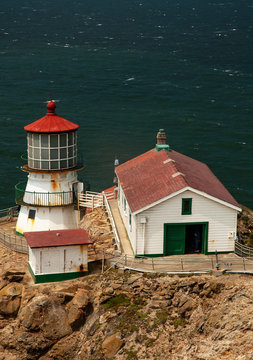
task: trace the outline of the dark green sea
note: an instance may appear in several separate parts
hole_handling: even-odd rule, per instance
[[[14,186],[27,175],[19,170],[22,163],[20,156],[26,149],[26,134],[23,127],[43,116],[46,111],[46,101],[51,97],[57,101],[57,113],[80,125],[79,134],[79,150],[83,153],[85,165],[81,177],[89,181],[93,190],[97,191],[111,186],[113,177],[113,163],[116,155],[121,163],[154,147],[156,133],[159,128],[165,128],[171,148],[206,163],[240,203],[253,208],[253,143],[253,0],[247,0],[116,0],[22,0],[0,0],[0,58],[1,72],[0,91],[1,95],[0,110],[1,137],[0,160],[0,209],[14,204]]]

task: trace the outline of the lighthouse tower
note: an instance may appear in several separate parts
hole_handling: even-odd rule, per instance
[[[16,202],[21,206],[16,227],[16,232],[21,235],[25,232],[70,229],[78,228],[78,215],[75,209],[76,201],[79,192],[83,191],[83,183],[78,181],[77,176],[77,171],[83,168],[82,162],[78,161],[77,150],[77,133],[78,125],[59,116],[55,112],[56,104],[51,100],[47,105],[47,115],[23,128],[27,131],[27,146],[28,162],[21,169],[28,173],[28,181],[16,184]]]

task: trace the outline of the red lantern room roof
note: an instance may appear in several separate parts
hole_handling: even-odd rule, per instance
[[[50,101],[47,105],[48,112],[47,112],[46,116],[45,116],[30,124],[24,127],[25,130],[30,132],[41,133],[54,133],[67,132],[75,130],[79,128],[79,125],[76,124],[59,116],[55,113],[56,104],[52,101]]]

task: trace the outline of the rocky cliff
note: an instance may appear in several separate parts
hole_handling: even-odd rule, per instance
[[[106,359],[125,360],[136,359],[140,360],[149,359],[226,359],[249,360],[253,358],[253,278],[245,275],[206,275],[186,277],[170,276],[163,274],[157,276],[111,270],[102,274],[93,274],[80,279],[56,283],[34,285],[25,268],[26,255],[18,255],[0,246],[0,270],[2,274],[0,297],[0,360],[22,360],[26,359],[57,360],[69,359],[84,360],[99,360]]]
[[[238,214],[238,225],[237,229],[240,240],[244,245],[248,246],[253,247],[253,210],[250,209],[246,207],[242,206],[242,212]]]

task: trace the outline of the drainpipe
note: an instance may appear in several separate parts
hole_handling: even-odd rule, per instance
[[[138,238],[137,240],[138,236],[138,216],[136,215],[134,215],[135,232],[135,256],[137,253],[137,244]]]
[[[146,217],[141,217],[140,220],[141,225],[142,223],[142,228],[143,244],[143,256],[145,253],[145,240],[146,224],[147,220]]]

